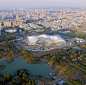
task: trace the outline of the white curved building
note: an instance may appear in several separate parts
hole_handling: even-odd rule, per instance
[[[4,31],[7,32],[12,33],[17,31],[17,29],[16,28],[10,29],[10,28]]]
[[[44,44],[42,43],[47,44],[57,43],[61,43],[65,44],[66,42],[63,38],[58,35],[51,35],[41,34],[43,35],[33,36],[27,36],[28,43],[29,45],[32,44],[39,44],[41,43]]]

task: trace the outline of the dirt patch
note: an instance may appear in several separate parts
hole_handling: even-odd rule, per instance
[[[35,57],[41,57],[42,55],[51,54],[61,51],[65,51],[61,49],[52,49],[54,50],[46,51],[29,51],[31,52],[29,53]]]
[[[86,31],[86,28],[85,30],[86,26],[85,28],[71,28],[72,30],[76,30],[78,32],[82,31]]]

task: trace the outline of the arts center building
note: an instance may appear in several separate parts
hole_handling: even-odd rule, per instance
[[[66,41],[59,35],[53,35],[41,34],[43,35],[33,36],[27,36],[28,45],[46,45],[46,46],[54,44],[63,45],[67,44],[66,43]]]

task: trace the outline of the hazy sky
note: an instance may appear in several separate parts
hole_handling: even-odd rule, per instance
[[[25,7],[29,8],[30,6],[30,8],[39,7],[57,7],[55,6],[60,7],[86,7],[86,0],[0,0],[0,9],[3,9],[17,7]]]

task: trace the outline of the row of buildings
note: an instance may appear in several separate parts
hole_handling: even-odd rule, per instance
[[[56,31],[59,29],[62,29],[75,27],[79,27],[83,26],[86,22],[86,11],[84,10],[73,10],[69,9],[71,10],[66,9],[68,10],[52,9],[25,9],[21,10],[17,9],[19,10],[12,10],[9,12],[5,11],[7,12],[4,11],[0,12],[0,20],[4,25],[5,26],[11,26],[20,25],[18,26],[25,28],[23,29],[28,30],[30,28],[41,28],[43,27],[36,25],[39,24],[40,24],[46,27],[50,27],[52,30],[53,32],[53,30]],[[32,20],[36,22],[32,23],[34,22],[29,23],[29,26],[26,22],[27,20]]]
[[[6,26],[14,26],[18,25],[23,24],[23,21],[13,21],[11,22],[5,22],[3,23],[5,27]]]

